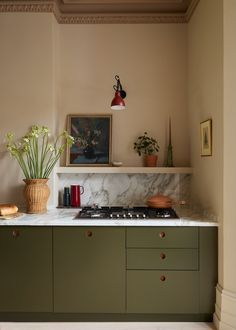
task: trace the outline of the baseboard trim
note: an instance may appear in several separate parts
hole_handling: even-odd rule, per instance
[[[131,314],[127,313],[121,314],[95,314],[91,313],[87,314],[71,313],[24,313],[7,312],[3,313],[0,313],[0,322],[212,322],[213,318],[212,314]]]
[[[236,294],[233,292],[222,288],[221,285],[217,284],[216,291],[216,299],[215,312],[213,317],[214,323],[217,329],[220,330],[231,330],[236,329]]]

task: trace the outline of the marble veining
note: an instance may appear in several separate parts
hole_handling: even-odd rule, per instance
[[[208,218],[203,216],[200,212],[198,213],[188,208],[184,207],[178,207],[177,212],[179,219],[141,219],[137,220],[123,219],[97,219],[93,220],[83,219],[75,219],[77,212],[78,214],[79,209],[57,209],[53,208],[48,210],[46,214],[25,214],[21,217],[10,220],[0,220],[0,226],[60,226],[129,226],[148,226],[152,227],[169,226],[218,226],[218,223],[214,221],[215,219]]]
[[[97,204],[103,206],[132,206],[145,205],[148,198],[159,193],[169,196],[175,201],[183,200],[189,202],[190,174],[93,174],[59,174],[59,185],[59,204],[63,205],[63,191],[64,187],[69,187],[73,184],[78,184],[84,186],[84,193],[81,197],[81,205],[83,206]]]

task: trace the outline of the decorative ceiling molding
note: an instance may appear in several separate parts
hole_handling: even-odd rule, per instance
[[[184,0],[143,0],[59,0],[61,1],[68,4],[68,3],[87,4],[100,4],[105,3],[103,4],[120,3],[124,3],[122,4],[129,3],[135,3],[133,4],[143,3],[145,2],[151,4],[149,3],[160,4],[172,4],[170,5],[176,4],[178,5],[184,2]]]
[[[189,22],[190,18],[191,20],[192,15],[200,0],[193,0],[190,4],[188,8],[185,16],[186,20],[186,22]]]
[[[54,10],[55,4],[53,0],[51,3],[36,3],[38,4],[32,3],[10,3],[0,4],[0,12],[54,12]]]
[[[143,24],[178,23],[186,23],[185,18],[181,16],[167,15],[112,15],[114,16],[108,15],[78,15],[74,16],[66,15],[61,15],[60,18],[59,23],[64,24]]]
[[[65,13],[61,11],[60,4],[60,0],[11,0],[8,0],[0,2],[0,13],[13,12],[18,12],[53,13],[60,24],[149,24],[172,23],[187,23],[190,19],[197,5],[200,0],[190,0],[190,4],[185,12],[171,12],[165,13],[161,12],[145,13],[88,13],[82,14],[78,12],[72,13]],[[174,3],[181,2],[181,0],[169,0],[169,4]],[[162,4],[164,0],[159,0]],[[70,0],[62,0],[65,2]]]

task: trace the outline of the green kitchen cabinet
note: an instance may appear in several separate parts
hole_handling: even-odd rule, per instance
[[[173,271],[133,270],[127,271],[127,313],[147,313],[170,314],[183,313],[181,314],[198,313],[199,305],[199,280],[198,273],[194,271]]]
[[[127,228],[127,247],[130,248],[198,248],[198,227],[137,227],[131,228]]]
[[[157,270],[165,269],[163,270],[198,270],[199,262],[198,249],[152,249],[146,248],[138,249],[132,248],[127,250],[127,269],[130,270],[143,269],[152,270],[156,269]]]
[[[20,227],[2,226],[0,230],[0,321],[30,320],[39,321],[77,321],[81,320],[140,321],[159,320],[163,321],[180,320],[210,321],[214,312],[215,296],[215,287],[217,283],[217,227],[111,227],[87,226],[34,227],[24,226]]]
[[[0,312],[53,312],[52,282],[52,228],[40,227],[7,227],[0,227]]]
[[[133,228],[127,228],[126,245],[127,269],[127,313],[168,314],[188,314],[209,315],[214,312],[215,294],[215,288],[217,281],[217,227],[160,227],[152,228],[148,227],[144,228],[139,227]]]
[[[217,227],[199,227],[199,259],[200,263],[199,267],[200,287],[199,296],[200,294],[200,313],[214,313],[215,308],[216,290],[218,268],[217,255],[218,257],[217,240]]]
[[[53,239],[54,259],[54,312],[61,313],[125,313],[125,276],[126,272],[125,261],[125,228],[93,227],[58,227],[54,229]]]

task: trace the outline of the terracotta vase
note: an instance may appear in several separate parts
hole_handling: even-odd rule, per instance
[[[47,184],[48,180],[49,179],[24,179],[25,184],[24,193],[26,199],[27,209],[27,213],[36,214],[41,213],[45,213],[47,210],[47,202],[50,194],[50,190]]]
[[[145,160],[145,166],[150,167],[155,167],[157,166],[157,162],[158,156],[156,155],[145,155],[144,162]]]

